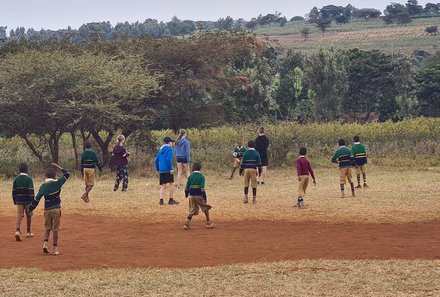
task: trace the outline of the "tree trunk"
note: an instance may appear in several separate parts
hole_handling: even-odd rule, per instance
[[[74,151],[75,159],[75,167],[76,169],[80,169],[79,166],[79,158],[77,144],[75,130],[71,130],[70,132],[72,140],[72,146]]]
[[[95,140],[101,148],[103,160],[102,161],[103,167],[109,165],[111,159],[111,155],[109,149],[109,145],[115,134],[116,133],[108,131],[108,135],[104,141],[99,134],[99,132],[95,130],[93,130],[89,133],[91,133]]]
[[[38,151],[33,144],[28,138],[27,135],[20,135],[21,138],[25,140],[26,143],[32,152],[38,159],[43,166],[44,162],[42,154],[38,152]]]

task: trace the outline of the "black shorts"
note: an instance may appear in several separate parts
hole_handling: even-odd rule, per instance
[[[170,173],[160,173],[160,185],[168,184],[169,183],[173,183],[174,181],[174,175]]]
[[[261,162],[262,162],[262,166],[268,166],[268,158],[267,154],[260,154]]]
[[[187,158],[185,157],[176,157],[176,162],[179,163],[184,163],[184,164],[188,163]]]

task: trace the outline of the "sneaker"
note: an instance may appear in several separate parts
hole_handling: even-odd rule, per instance
[[[113,190],[115,192],[119,189],[115,187]]]
[[[183,227],[184,227],[185,230],[190,230],[191,228],[190,223],[188,222],[186,222]]]
[[[15,233],[15,237],[16,241],[22,241],[22,240],[21,236],[20,231],[16,231]]]
[[[127,192],[127,191],[126,187],[125,189],[122,189],[122,192]]]
[[[252,200],[252,204],[257,204],[257,202],[256,198],[253,198]]]
[[[164,205],[164,200],[162,199],[160,199],[159,203],[160,205]]]
[[[243,200],[243,203],[246,204],[248,203],[248,199],[246,196]]]
[[[355,191],[354,193],[353,191],[351,196],[353,197],[356,197]]]
[[[299,208],[304,208],[305,207],[304,200],[302,200],[298,203],[300,204]]]
[[[260,182],[261,185],[265,185],[265,182]]]
[[[357,189],[361,189],[362,188],[361,185],[357,185],[355,188]]]
[[[168,202],[168,205],[177,205],[180,203],[172,198],[170,198]]]
[[[210,229],[214,228],[214,223],[213,225],[212,221],[208,221],[207,223],[206,221],[206,228]]]
[[[233,179],[233,176],[232,176],[228,179],[231,180]]]
[[[47,247],[48,242],[46,240],[43,244],[43,253],[48,254],[49,252],[48,245]]]
[[[368,189],[370,187],[365,183],[364,182],[363,187],[364,189]]]
[[[53,249],[53,255],[59,255],[58,247],[56,246],[54,246]]]
[[[31,232],[27,232],[26,236],[27,238],[31,238],[35,235]]]

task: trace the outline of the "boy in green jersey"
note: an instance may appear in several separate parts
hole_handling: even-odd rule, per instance
[[[360,177],[362,173],[363,179],[363,185],[364,189],[369,187],[368,186],[366,182],[366,172],[367,156],[367,152],[366,148],[362,143],[361,145],[359,136],[354,136],[353,141],[354,139],[354,144],[351,149],[351,153],[354,158],[355,162],[357,179],[357,184],[358,184],[356,188],[362,188],[361,186]]]
[[[340,188],[341,192],[341,197],[344,198],[345,196],[344,187],[345,189],[346,179],[350,184],[353,198],[355,195],[355,191],[354,184],[352,180],[352,174],[353,158],[350,149],[344,144],[346,144],[344,139],[340,139],[338,143],[340,147],[336,151],[333,156],[331,160],[333,163],[337,163],[339,166]]]

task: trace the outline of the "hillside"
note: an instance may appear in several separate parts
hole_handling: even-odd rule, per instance
[[[435,25],[440,26],[440,17],[434,17],[430,18],[417,18],[407,25],[387,25],[380,19],[366,21],[358,19],[344,25],[339,25],[333,24],[323,36],[321,32],[315,25],[306,23],[302,21],[291,22],[287,22],[285,26],[281,27],[274,25],[263,26],[256,29],[255,33],[259,36],[277,43],[285,49],[292,49],[306,52],[317,48],[321,45],[332,46],[339,48],[349,48],[358,47],[362,49],[378,49],[388,53],[398,52],[407,53],[411,53],[415,50],[424,50],[429,52],[433,52],[440,49],[440,36],[430,36],[425,31],[426,27]],[[300,31],[306,27],[310,28],[310,35],[306,42]]]

